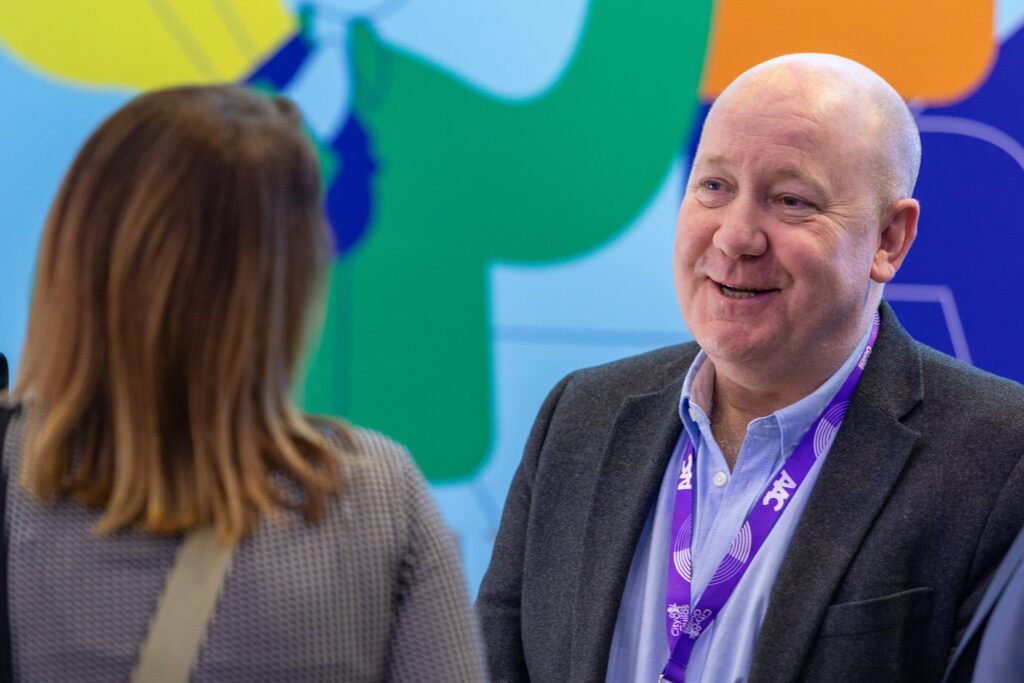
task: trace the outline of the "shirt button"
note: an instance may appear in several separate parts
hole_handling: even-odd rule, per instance
[[[728,480],[728,476],[725,472],[719,471],[714,474],[712,481],[714,485],[720,487],[725,485]]]

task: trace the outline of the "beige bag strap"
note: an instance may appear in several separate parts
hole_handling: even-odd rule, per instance
[[[233,546],[226,548],[217,543],[216,534],[212,527],[190,531],[181,542],[175,562],[170,571],[132,677],[132,683],[187,683],[189,679],[232,558]]]

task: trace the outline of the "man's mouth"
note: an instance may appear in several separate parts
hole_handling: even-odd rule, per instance
[[[775,291],[777,289],[760,289],[730,285],[723,283],[716,283],[723,295],[729,298],[740,300],[750,299],[760,294]]]

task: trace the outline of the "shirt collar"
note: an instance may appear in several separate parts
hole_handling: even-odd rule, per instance
[[[839,368],[813,392],[794,403],[780,409],[769,415],[752,421],[748,426],[748,431],[757,430],[765,434],[774,431],[778,432],[782,452],[787,458],[814,421],[838,392],[863,353],[872,330],[869,325],[858,345]],[[679,410],[680,418],[692,442],[699,443],[701,437],[700,426],[709,424],[708,412],[713,394],[715,369],[702,349],[687,372],[682,389]]]

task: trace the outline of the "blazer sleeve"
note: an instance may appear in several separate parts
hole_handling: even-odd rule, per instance
[[[386,681],[450,681],[460,683],[477,683],[487,680],[478,627],[471,608],[454,537],[441,518],[433,502],[422,474],[403,448],[401,460],[402,479],[400,500],[404,502],[407,528],[406,552],[400,567],[396,601],[397,609],[389,649]]]
[[[1015,646],[1024,640],[1024,529],[1022,529],[992,579],[956,651],[943,679],[943,683],[965,683],[972,680],[985,681],[1014,681],[1014,675],[1024,670],[1024,649]]]
[[[1024,454],[1020,454],[1014,468],[999,494],[986,523],[976,550],[969,578],[957,614],[955,643],[959,643],[964,637],[971,620],[1000,564],[1024,523],[1024,506],[1020,505],[1024,497]]]
[[[973,674],[975,682],[1020,680],[1024,667],[1024,648],[1020,647],[1024,640],[1024,563],[1021,551],[1008,558],[1013,570],[1003,587],[1003,591],[995,605],[980,641],[980,646]]]
[[[494,682],[528,681],[529,677],[522,640],[520,606],[525,550],[527,543],[533,484],[540,456],[556,406],[570,380],[571,374],[552,389],[542,406],[529,435],[522,460],[514,476],[506,501],[491,560],[481,586],[476,605],[482,628],[489,669]]]

